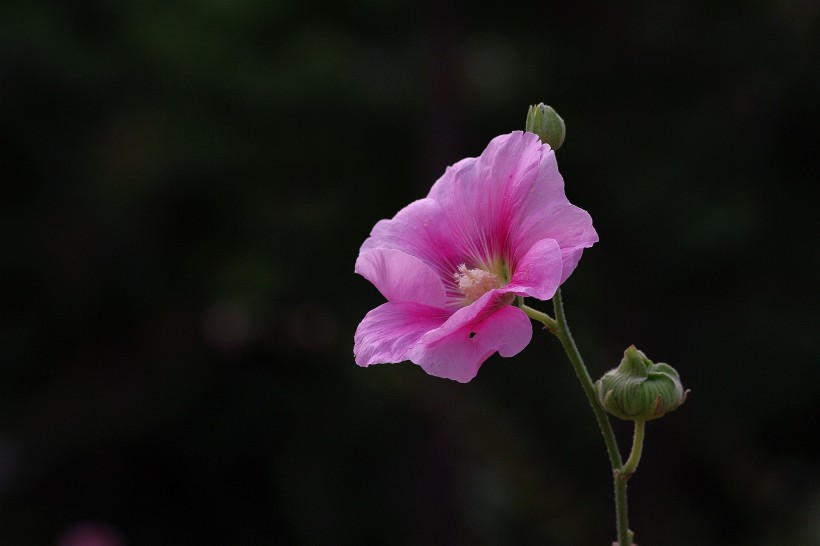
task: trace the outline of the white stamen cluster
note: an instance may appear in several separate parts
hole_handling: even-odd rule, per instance
[[[458,272],[454,274],[454,278],[458,284],[460,290],[469,301],[475,301],[487,292],[493,289],[500,288],[502,284],[498,276],[495,274],[479,268],[468,269],[464,263],[458,266]]]

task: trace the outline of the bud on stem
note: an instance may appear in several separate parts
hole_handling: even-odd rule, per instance
[[[598,401],[607,412],[621,419],[628,420],[642,420],[647,421],[661,417],[666,413],[674,410],[684,403],[689,391],[684,391],[677,371],[666,363],[653,363],[633,345],[626,350],[618,368],[611,370],[595,383],[595,388]]]
[[[537,105],[529,107],[525,128],[529,132],[534,133],[539,136],[542,142],[550,145],[553,150],[558,150],[564,142],[566,133],[565,124],[563,120],[552,107],[541,103]]]

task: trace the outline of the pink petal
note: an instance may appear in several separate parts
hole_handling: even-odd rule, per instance
[[[374,227],[369,238],[362,245],[360,253],[377,248],[395,249],[416,257],[433,269],[434,272],[442,278],[451,279],[462,259],[453,240],[453,234],[447,231],[446,216],[439,203],[434,200],[427,198],[415,201],[398,212],[395,217],[389,220],[381,220]]]
[[[419,259],[401,251],[392,249],[374,249],[363,252],[356,261],[355,272],[363,276],[376,286],[388,301],[399,302],[414,302],[440,308],[445,306],[446,291],[440,277],[428,266]]]
[[[562,249],[563,263],[563,270],[561,280],[562,285],[573,272],[581,258],[585,246],[576,246],[578,247],[573,247]]]
[[[466,383],[475,377],[481,365],[496,351],[503,357],[513,356],[525,348],[532,338],[532,327],[526,314],[518,308],[510,305],[503,305],[499,307],[487,306],[476,312],[468,310],[489,296],[493,298],[499,295],[489,293],[473,304],[459,311],[466,311],[461,317],[453,316],[440,328],[429,333],[422,338],[420,343],[410,354],[411,359],[431,375]]]
[[[531,133],[516,132],[494,138],[479,158],[462,160],[446,170],[444,174],[432,187],[429,197],[440,203],[448,232],[453,236],[452,244],[461,256],[461,260],[471,265],[489,261],[506,253],[509,236],[510,222],[526,195],[514,190],[519,186],[529,186],[536,179],[542,150],[537,137]]]
[[[473,303],[460,308],[449,316],[446,321],[435,330],[428,333],[424,338],[424,342],[428,344],[433,343],[453,333],[466,326],[473,324],[479,323],[493,314],[498,308],[509,305],[510,296],[498,290],[492,290],[486,293]]]
[[[425,305],[405,302],[388,302],[369,312],[359,325],[354,337],[354,353],[356,363],[361,366],[382,363],[396,363],[408,359],[408,354],[425,334],[439,327],[445,322],[449,315],[446,311]]]
[[[598,241],[598,235],[593,227],[590,215],[582,209],[571,204],[564,194],[564,181],[558,170],[554,152],[545,146],[545,151],[541,158],[537,178],[529,186],[520,188],[519,191],[526,189],[526,198],[521,200],[521,204],[511,222],[511,246],[514,252],[514,261],[522,258],[521,253],[526,251],[538,241],[545,239],[553,239],[557,241],[561,249],[564,260],[561,284],[569,277],[577,264],[584,248],[588,248]]]
[[[562,253],[557,242],[553,239],[544,239],[535,243],[514,266],[514,272],[510,283],[504,287],[501,291],[531,296],[543,300],[551,299],[554,295],[561,282],[563,265]]]

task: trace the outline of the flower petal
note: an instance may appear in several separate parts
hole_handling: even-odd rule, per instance
[[[444,307],[446,295],[445,288],[440,278],[430,267],[423,263],[420,259],[398,250],[381,248],[365,251],[358,257],[355,267],[355,272],[363,276],[376,286],[388,301],[399,302],[414,302],[440,308]]]
[[[503,357],[513,356],[525,348],[532,338],[532,327],[526,314],[518,308],[510,305],[495,307],[488,305],[476,312],[468,310],[489,296],[491,300],[503,294],[488,294],[472,305],[464,308],[457,312],[465,311],[461,317],[453,316],[440,328],[425,335],[418,346],[409,355],[412,361],[420,365],[428,374],[465,383],[474,378],[482,364],[496,351]]]
[[[454,247],[458,249],[462,261],[475,265],[482,262],[486,264],[504,254],[508,245],[510,221],[525,195],[519,195],[514,189],[519,186],[529,187],[536,178],[542,151],[538,136],[518,131],[494,138],[477,159],[465,159],[448,168],[431,189],[429,197],[440,203],[448,233],[452,234]]]
[[[580,259],[583,249],[590,247],[598,240],[598,234],[593,227],[590,215],[584,210],[571,204],[564,194],[564,182],[557,165],[554,152],[545,145],[540,162],[537,177],[534,181],[518,188],[518,192],[526,197],[519,201],[521,205],[515,209],[515,216],[511,221],[511,245],[514,262],[523,259],[522,253],[526,252],[537,242],[544,239],[553,239],[557,241],[561,249],[564,261],[561,284],[569,277]]]
[[[562,285],[572,273],[576,267],[581,258],[584,248],[591,246],[591,242],[588,246],[579,246],[562,249],[563,263],[563,268],[561,280]]]
[[[445,322],[449,315],[446,311],[421,304],[402,302],[388,302],[369,312],[359,325],[354,337],[354,354],[356,363],[360,366],[382,363],[396,363],[408,359],[408,354],[425,334],[439,327]]]
[[[453,235],[447,232],[447,226],[444,212],[435,200],[425,198],[414,202],[400,210],[392,219],[379,221],[361,247],[360,253],[377,248],[384,248],[398,250],[418,258],[430,267],[441,279],[450,279],[461,262],[461,258],[453,241]]]
[[[562,272],[563,264],[562,253],[557,242],[553,239],[544,239],[535,243],[515,265],[511,282],[500,290],[533,297],[543,300],[547,300],[553,297],[562,280]]]

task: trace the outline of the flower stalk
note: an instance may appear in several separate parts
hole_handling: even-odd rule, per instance
[[[606,413],[598,401],[595,387],[572,335],[565,314],[560,287],[553,297],[555,319],[544,313],[522,304],[521,309],[531,318],[541,323],[559,339],[577,376],[595,416],[604,439],[614,478],[617,537],[617,546],[631,546],[633,534],[629,529],[628,518],[627,481],[637,467],[642,451],[645,421],[636,421],[632,451],[626,464],[623,462],[611,424]]]
[[[618,540],[617,545],[622,546],[632,546],[634,534],[629,528],[628,521],[627,482],[636,470],[641,458],[642,452],[646,420],[635,420],[635,425],[632,448],[629,457],[622,467],[614,472],[614,477],[616,497],[616,507]]]
[[[642,452],[646,420],[635,420],[635,424],[632,449],[629,457],[620,470],[620,473],[626,481],[636,470],[642,456]]]
[[[597,421],[603,435],[610,461],[613,470],[620,469],[623,465],[621,457],[611,424],[604,410],[598,403],[594,385],[570,331],[564,309],[560,287],[553,296],[553,302],[557,327],[555,334],[561,342],[593,410]]]
[[[519,304],[520,308],[532,319],[543,324],[547,330],[555,334],[557,333],[558,326],[556,321],[546,313],[539,311],[524,304]]]

